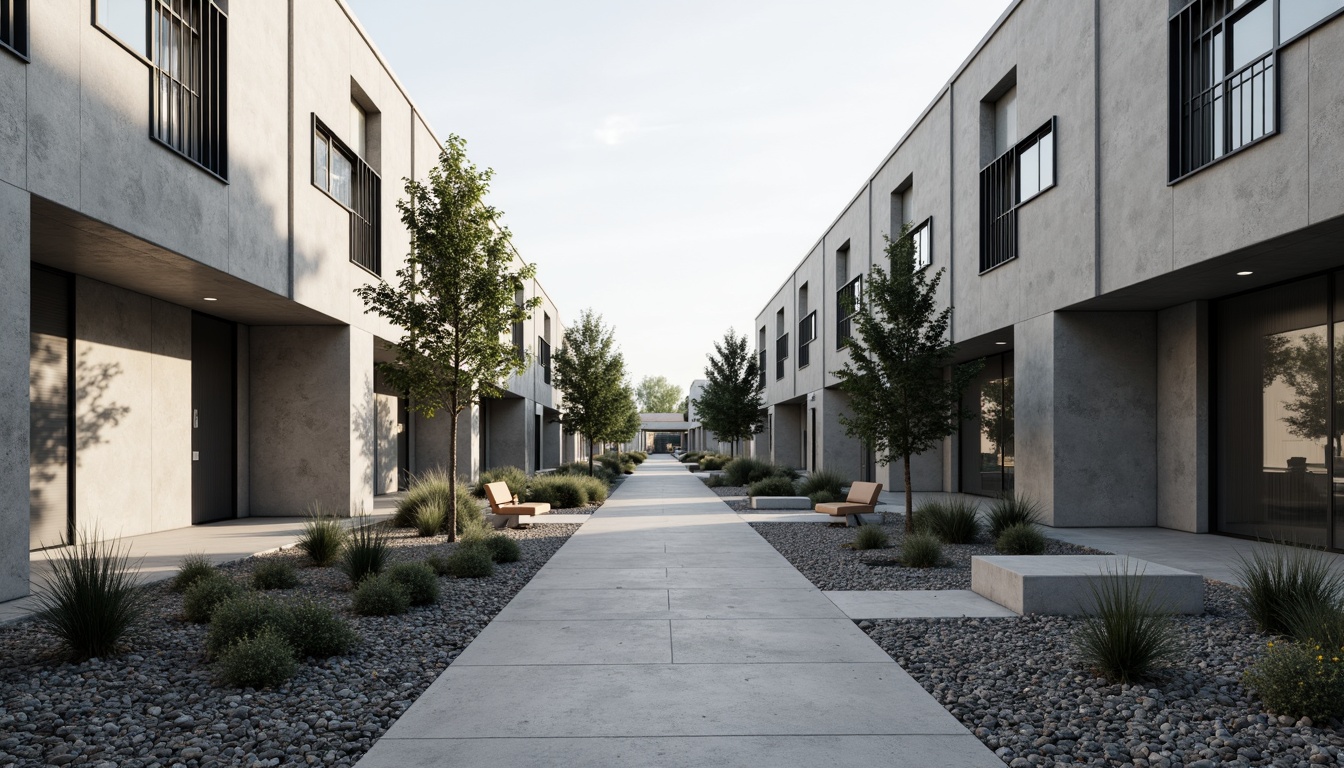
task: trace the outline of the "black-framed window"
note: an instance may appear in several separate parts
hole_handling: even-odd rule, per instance
[[[992,161],[980,173],[980,273],[985,272],[1016,258],[1018,241],[1017,212],[1020,207],[1055,185],[1057,161],[1055,148],[1056,118],[1052,117],[1042,126]]]
[[[844,347],[849,341],[852,336],[852,319],[858,312],[862,303],[863,291],[863,278],[860,274],[854,278],[837,291],[836,312],[836,345],[838,349]]]
[[[149,56],[152,77],[150,130],[153,137],[222,179],[227,179],[227,16],[216,3],[209,0],[149,0]]]
[[[149,63],[151,56],[150,45],[149,0],[94,0],[94,25],[128,50]]]
[[[810,343],[816,339],[817,333],[817,317],[815,310],[806,315],[799,323],[798,334],[798,367],[802,369],[810,365]]]
[[[18,55],[26,61],[28,57],[28,0],[0,0],[0,46]]]
[[[539,363],[542,371],[544,383],[549,384],[552,382],[551,352],[551,347],[548,341],[543,337],[538,337]]]
[[[784,333],[776,339],[776,380],[783,379],[785,372],[785,364],[789,355],[789,333]]]
[[[930,217],[911,229],[906,236],[912,241],[914,248],[914,269],[919,270],[928,267],[932,262],[932,217]]]
[[[313,115],[312,139],[313,149],[312,183],[350,211],[350,261],[376,274],[381,274],[381,220],[380,209],[381,181],[378,174],[325,125],[317,116]]]
[[[766,385],[767,350],[761,349],[758,354],[758,390],[764,390]]]

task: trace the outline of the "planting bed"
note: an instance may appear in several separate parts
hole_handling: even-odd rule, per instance
[[[207,627],[181,621],[182,599],[164,583],[151,586],[154,608],[122,656],[70,665],[52,657],[53,639],[30,622],[0,629],[0,765],[197,766],[352,765],[456,657],[579,526],[547,523],[527,530],[504,531],[521,545],[523,556],[520,562],[497,565],[493,576],[480,579],[440,578],[442,596],[437,604],[390,617],[362,617],[351,614],[347,578],[334,568],[301,568],[301,587],[268,593],[279,597],[306,596],[330,604],[350,621],[361,640],[347,655],[302,663],[296,676],[276,690],[232,689],[218,685],[202,653]],[[448,555],[456,546],[443,537],[417,538],[410,529],[391,532],[392,561],[422,560],[431,554]],[[221,570],[241,582],[262,559],[279,558],[302,564],[304,557],[291,550],[224,566]]]

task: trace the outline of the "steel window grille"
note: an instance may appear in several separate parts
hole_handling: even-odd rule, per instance
[[[767,352],[764,350],[759,351],[758,374],[758,390],[764,390],[766,385]]]
[[[227,68],[227,17],[214,3],[207,0],[150,0],[150,58],[152,66],[151,131],[155,138],[221,178],[227,178],[226,74]]]
[[[313,172],[312,183],[350,211],[350,261],[376,274],[381,274],[381,218],[380,214],[381,180],[376,172],[336,136],[314,114],[313,119]]]
[[[837,291],[836,309],[837,317],[837,348],[843,348],[852,337],[852,319],[859,311],[862,301],[862,275],[856,277]]]
[[[1171,63],[1170,103],[1172,131],[1168,177],[1174,181],[1273,133],[1277,130],[1277,105],[1276,30],[1280,4],[1275,0],[1236,4],[1231,0],[1195,0],[1170,19]]]
[[[915,254],[914,265],[916,270],[923,269],[931,264],[932,254],[932,246],[931,242],[932,230],[931,217],[909,231],[906,236],[913,242]]]
[[[800,369],[810,365],[810,343],[815,340],[817,335],[816,312],[812,311],[800,321],[798,331],[798,346],[799,352],[798,365]]]
[[[789,354],[789,334],[786,333],[777,338],[776,345],[776,379],[783,379],[785,372],[785,363]]]
[[[27,0],[0,0],[0,46],[7,48],[26,59],[28,55],[28,35]]]
[[[544,383],[551,384],[552,380],[551,357],[551,345],[542,337],[538,337],[539,361],[543,376]]]
[[[1056,120],[1052,117],[1047,123],[994,160],[980,172],[980,273],[985,272],[1016,258],[1018,253],[1017,208],[1055,185],[1056,163],[1055,146]]]

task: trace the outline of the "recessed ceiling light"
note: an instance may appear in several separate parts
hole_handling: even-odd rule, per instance
[[[1005,345],[1008,343],[1005,341],[996,341],[995,344],[998,345]]]
[[[217,301],[217,298],[213,297],[204,297],[204,301],[207,301],[212,302]]]
[[[1253,272],[1251,271],[1241,271],[1237,272],[1238,277],[1239,276],[1248,276],[1253,274]]]

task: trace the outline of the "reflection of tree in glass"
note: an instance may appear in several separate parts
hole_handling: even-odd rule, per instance
[[[981,427],[984,437],[993,445],[995,455],[1013,455],[1014,448],[1013,377],[991,380],[981,392]]]
[[[1336,431],[1332,436],[1329,431],[1329,417],[1332,401],[1329,377],[1329,346],[1323,333],[1288,332],[1265,337],[1265,363],[1263,371],[1263,388],[1268,389],[1278,378],[1293,389],[1297,400],[1282,403],[1289,415],[1281,418],[1291,434],[1302,439],[1323,442],[1328,438],[1335,456],[1340,455],[1340,428],[1344,426],[1344,412],[1339,403],[1333,403]],[[1344,356],[1338,348],[1335,353],[1335,367],[1344,366]]]

